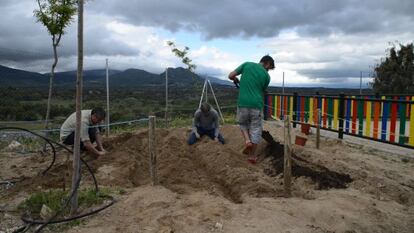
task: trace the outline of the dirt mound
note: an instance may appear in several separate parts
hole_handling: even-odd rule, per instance
[[[413,232],[413,189],[414,165],[413,161],[403,161],[395,155],[359,146],[349,146],[334,139],[323,138],[320,149],[315,149],[313,145],[315,139],[313,135],[308,136],[308,145],[304,147],[295,146],[292,166],[293,170],[292,189],[293,198],[273,198],[283,195],[283,146],[277,142],[283,139],[283,128],[264,124],[276,140],[264,141],[258,146],[259,160],[256,165],[249,164],[242,153],[243,143],[238,126],[225,126],[221,129],[228,144],[222,145],[206,138],[192,146],[185,145],[189,130],[184,129],[157,129],[156,135],[158,175],[160,185],[151,187],[149,173],[148,132],[144,130],[124,134],[105,140],[105,147],[109,150],[108,154],[96,160],[85,158],[95,172],[99,185],[125,187],[124,191],[116,205],[89,220],[85,224],[74,228],[71,232],[271,232],[276,229],[285,232]],[[65,152],[59,152],[56,163],[45,176],[37,174],[49,165],[52,157],[45,155],[33,155],[29,157],[21,157],[11,154],[0,156],[0,176],[8,178],[18,178],[24,175],[26,179],[0,194],[0,231],[5,222],[18,221],[20,213],[12,218],[1,214],[3,210],[15,211],[16,206],[33,191],[53,188],[70,187],[71,163]],[[81,187],[92,186],[92,179],[84,168]]]
[[[208,138],[204,138],[193,146],[186,145],[186,140],[190,132],[182,129],[157,129],[156,135],[157,155],[157,170],[160,184],[178,193],[189,193],[199,190],[204,190],[210,193],[223,196],[232,201],[238,203],[242,202],[243,196],[248,195],[260,197],[267,196],[281,196],[282,192],[278,189],[274,179],[265,175],[262,168],[247,163],[246,156],[240,152],[243,148],[242,139],[238,128],[234,126],[226,126],[222,128],[222,132],[226,138],[226,144],[222,145]],[[132,187],[149,183],[150,179],[149,175],[148,140],[148,131],[141,131],[136,133],[123,135],[107,142],[106,146],[110,153],[106,156],[92,162],[91,166],[96,168],[98,180],[105,185],[112,185]]]
[[[156,134],[157,173],[160,184],[179,194],[187,194],[199,191],[206,191],[211,194],[222,196],[235,203],[241,203],[246,195],[256,197],[279,197],[284,195],[282,177],[274,177],[283,172],[283,145],[275,142],[270,134],[264,135],[267,142],[263,141],[258,147],[258,153],[261,159],[257,165],[248,164],[246,155],[242,154],[243,146],[243,139],[237,126],[224,126],[221,130],[227,143],[223,145],[205,137],[194,145],[190,146],[185,143],[190,131],[185,129],[157,129]],[[95,160],[85,159],[93,170],[100,185],[132,188],[150,183],[148,140],[148,130],[142,130],[132,133],[126,133],[107,140],[104,145],[109,153]],[[301,185],[300,189],[305,188],[310,190],[315,189],[344,188],[353,180],[347,175],[338,173],[294,155],[293,157],[292,170],[293,177],[308,177],[302,180],[307,186]],[[33,191],[42,188],[69,188],[71,181],[71,160],[65,160],[67,155],[59,154],[59,160],[45,176],[24,180],[15,190]],[[81,185],[92,184],[92,180],[86,169],[83,169],[83,177]],[[270,156],[271,160],[263,159]]]
[[[343,174],[333,171],[332,171],[325,167],[302,158],[293,153],[292,156],[292,176],[297,177],[310,177],[313,181],[317,183],[317,189],[346,188],[348,184],[353,181],[349,174]],[[265,155],[270,157],[273,159],[271,161],[274,167],[274,170],[267,170],[266,172],[270,175],[277,175],[283,173],[284,165],[284,146],[278,142],[276,142],[268,131],[263,131],[263,137],[268,143],[265,150]]]

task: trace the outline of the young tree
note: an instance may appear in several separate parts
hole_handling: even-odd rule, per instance
[[[185,48],[181,50],[176,47],[175,43],[171,41],[167,41],[167,45],[171,47],[171,50],[175,55],[181,59],[182,63],[186,65],[188,70],[194,73],[195,71],[196,65],[194,64],[192,64],[192,60],[187,56],[189,49],[189,47],[183,47]]]
[[[189,49],[190,48],[186,46],[181,50],[176,47],[175,43],[171,41],[167,41],[167,45],[171,48],[171,52],[176,56],[181,59],[181,62],[186,65],[188,70],[194,75],[195,75],[195,73],[196,65],[192,63],[192,60],[187,56]],[[165,122],[167,129],[168,127],[168,68],[166,71],[166,94],[165,92],[166,98],[165,117]]]
[[[394,46],[390,48],[389,53],[385,59],[379,64],[375,67],[374,71],[374,80],[371,84],[375,91],[386,94],[387,93],[399,94],[410,93],[414,93],[414,58],[413,43],[405,45],[400,44],[400,48],[399,50]]]
[[[71,214],[74,215],[76,214],[78,206],[78,189],[81,177],[80,170],[80,141],[81,119],[82,100],[83,78],[83,20],[84,0],[78,0],[78,65],[77,70],[76,93],[76,121],[75,134],[73,160],[72,190],[73,196],[71,202]]]
[[[47,129],[49,121],[50,113],[51,100],[52,96],[53,82],[55,69],[58,62],[57,46],[58,47],[65,29],[72,21],[77,9],[76,7],[77,1],[75,0],[36,0],[38,4],[39,8],[34,11],[34,14],[38,22],[41,22],[47,29],[52,38],[52,44],[54,56],[54,60],[51,69],[47,107],[45,119],[45,129]]]

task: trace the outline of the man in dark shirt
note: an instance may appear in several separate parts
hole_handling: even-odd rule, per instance
[[[189,137],[188,142],[189,146],[193,144],[204,135],[208,136],[215,141],[222,142],[220,143],[224,144],[224,140],[223,136],[219,132],[219,116],[216,110],[211,107],[208,103],[203,103],[199,109],[195,112],[193,122],[193,130]]]

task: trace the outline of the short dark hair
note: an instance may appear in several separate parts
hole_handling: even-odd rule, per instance
[[[100,107],[95,107],[97,108],[93,108],[91,114],[96,116],[97,117],[101,119],[104,119],[106,115],[106,113],[104,109]]]
[[[274,69],[275,67],[274,63],[274,59],[269,55],[266,55],[262,57],[260,61],[260,63],[267,64],[269,64],[271,66],[270,69]]]
[[[204,102],[205,103],[202,103],[200,108],[203,113],[206,113],[210,111],[211,107],[208,103]]]

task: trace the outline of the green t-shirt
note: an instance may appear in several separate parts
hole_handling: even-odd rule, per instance
[[[241,74],[240,83],[240,87],[238,99],[238,107],[261,109],[263,108],[264,92],[268,86],[270,81],[270,77],[268,73],[264,67],[259,63],[245,62],[236,69],[237,74]]]

